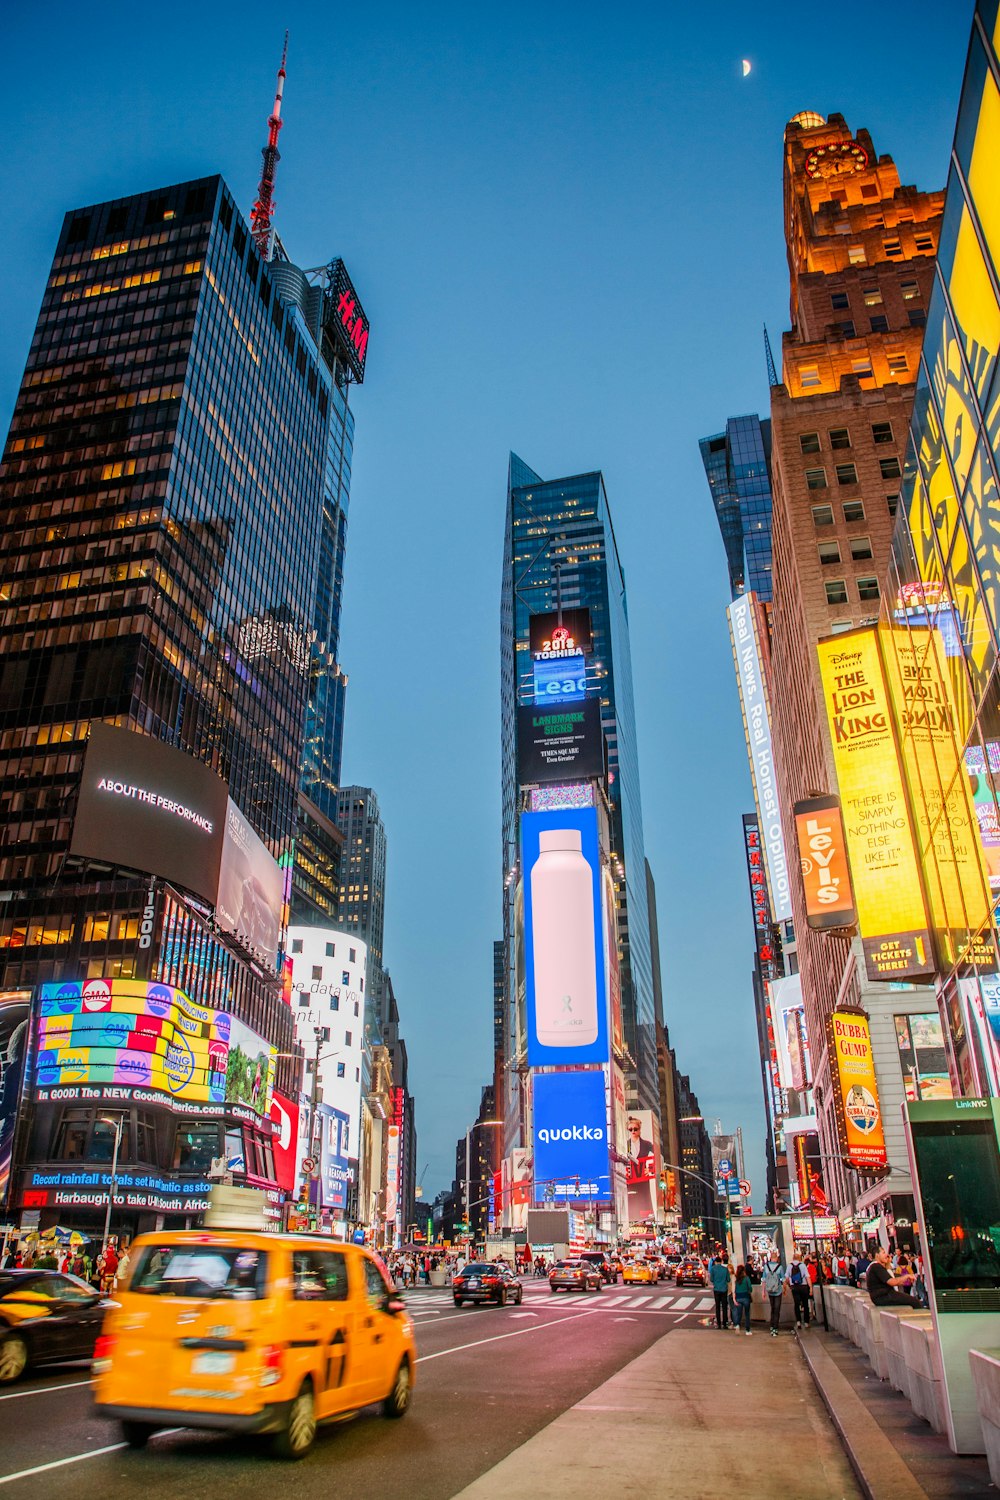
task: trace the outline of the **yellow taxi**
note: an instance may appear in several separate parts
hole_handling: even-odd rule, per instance
[[[622,1274],[624,1283],[654,1284],[656,1279],[654,1269],[647,1263],[643,1261],[633,1261],[625,1263]]]
[[[318,1424],[378,1402],[385,1417],[401,1418],[410,1404],[417,1355],[411,1320],[375,1257],[363,1247],[322,1237],[209,1227],[140,1236],[134,1241],[127,1287],[118,1287],[118,1304],[109,1311],[94,1352],[95,1397],[98,1414],[121,1421],[125,1442],[141,1448],[158,1428],[184,1426],[243,1433],[270,1433],[279,1456],[299,1460],[311,1449]]]

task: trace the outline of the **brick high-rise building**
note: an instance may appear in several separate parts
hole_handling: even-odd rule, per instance
[[[784,142],[784,219],[790,277],[791,330],[782,337],[782,383],[771,389],[774,583],[771,697],[785,839],[794,848],[791,808],[796,799],[837,789],[819,686],[817,640],[877,619],[898,501],[927,304],[931,293],[944,195],[903,186],[891,156],[878,156],[866,130],[853,135],[842,116],[801,113],[788,122]],[[867,980],[859,941],[808,930],[799,881],[792,881],[793,904],[822,1152],[839,1158],[823,1023],[838,1001],[860,1003],[868,1010],[892,1177],[890,1183],[848,1178],[838,1160],[826,1161],[826,1186],[833,1203],[914,1216],[898,1106],[904,1092],[893,1015],[934,1009],[925,991],[899,993]]]

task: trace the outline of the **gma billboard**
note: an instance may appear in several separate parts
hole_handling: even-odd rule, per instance
[[[828,1020],[828,1040],[834,1086],[835,1111],[843,1151],[850,1165],[862,1173],[878,1172],[886,1167],[887,1157],[868,1018],[862,1010],[834,1010]]]
[[[875,629],[868,628],[821,640],[817,646],[823,695],[839,789],[857,915],[869,977],[874,980],[930,978],[936,970],[917,848],[894,726],[892,705]]]

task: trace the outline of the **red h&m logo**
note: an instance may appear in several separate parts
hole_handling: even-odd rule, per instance
[[[351,289],[346,289],[341,293],[337,306],[337,313],[362,366],[365,360],[369,331],[369,327],[357,303],[355,295]]]

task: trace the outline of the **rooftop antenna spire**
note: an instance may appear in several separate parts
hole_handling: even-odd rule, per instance
[[[272,113],[268,121],[268,142],[262,150],[263,164],[257,199],[251,211],[252,236],[263,259],[270,260],[273,249],[273,232],[272,217],[275,207],[273,192],[277,166],[280,156],[277,145],[279,132],[282,127],[281,109],[286,70],[288,35],[286,30],[281,64],[277,74],[276,91]]]
[[[769,386],[773,387],[779,384],[766,325],[764,325],[764,338]]]

